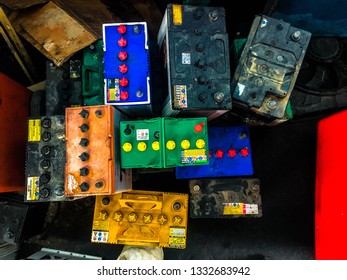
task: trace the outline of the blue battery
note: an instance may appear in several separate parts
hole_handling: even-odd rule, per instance
[[[239,126],[209,127],[208,135],[209,141],[209,165],[178,167],[176,167],[176,178],[179,179],[205,178],[210,177],[219,177],[242,176],[253,175],[253,166],[249,127],[245,125]]]
[[[130,116],[150,116],[152,112],[151,106],[150,81],[150,74],[148,38],[147,26],[146,22],[133,22],[129,23],[115,23],[103,24],[104,56],[105,100],[105,104],[112,105]]]

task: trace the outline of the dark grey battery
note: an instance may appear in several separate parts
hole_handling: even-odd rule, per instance
[[[28,119],[28,136],[26,162],[26,183],[25,202],[31,202],[61,201],[66,200],[64,189],[65,156],[66,152],[65,139],[65,115],[61,115],[57,116],[47,116],[36,119]]]
[[[168,76],[164,79],[168,90],[168,94],[163,104],[162,116],[177,116],[181,117],[204,116],[211,120],[226,112],[232,108],[232,99],[230,89],[230,75],[229,46],[228,35],[226,30],[225,11],[223,7],[192,6],[186,5],[168,4],[160,28],[158,35],[158,42],[163,58],[163,67]]]
[[[46,62],[46,108],[45,116],[64,115],[65,113],[65,107],[80,106],[82,105],[82,91],[81,64],[81,60],[76,59],[69,60],[61,66],[57,67],[53,62],[47,61]]]
[[[228,218],[251,217],[262,217],[262,202],[260,192],[260,181],[256,178],[238,178],[211,179],[195,179],[189,181],[190,195],[190,214],[191,218]]]
[[[276,19],[267,16],[257,15],[253,21],[245,46],[242,52],[232,79],[231,86],[234,107],[239,107],[247,111],[251,111],[259,115],[272,118],[283,118],[285,113],[288,102],[304,58],[311,36],[310,32],[291,26],[289,23]]]
[[[6,200],[0,200],[0,240],[12,244],[16,244],[20,243],[23,229],[26,217],[28,210],[28,206],[23,204],[11,202]]]

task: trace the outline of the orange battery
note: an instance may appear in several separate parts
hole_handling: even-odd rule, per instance
[[[185,249],[186,245],[187,224],[188,216],[188,194],[133,190],[131,191],[108,196],[98,196],[95,203],[93,224],[91,241],[98,243],[106,243],[145,246],[155,246],[179,249]]]
[[[0,73],[0,129],[1,133],[0,142],[0,193],[5,192],[22,191],[25,187],[25,159],[27,136],[27,119],[29,115],[30,104],[32,92],[14,80],[4,74]]]
[[[132,184],[131,169],[121,170],[119,162],[119,144],[119,122],[122,118],[122,114],[110,105],[74,107],[66,108],[66,154],[65,177],[65,192],[66,196],[80,196],[104,194],[111,194],[132,189]]]

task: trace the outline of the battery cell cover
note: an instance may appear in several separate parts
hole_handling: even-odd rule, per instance
[[[28,121],[28,137],[26,159],[26,183],[25,202],[35,202],[62,201],[66,199],[64,191],[64,181],[65,155],[66,151],[65,140],[65,115],[57,115],[55,116],[46,116],[39,118],[30,118]]]
[[[225,15],[225,11],[223,7],[196,6],[187,5],[168,4],[161,25],[158,35],[158,44],[162,50],[164,63],[163,67],[167,74],[167,81],[168,95],[163,106],[163,116],[169,116],[173,117],[177,115],[181,117],[206,116],[210,120],[224,113],[232,108],[232,100],[230,90],[229,42],[226,30]]]
[[[123,112],[130,116],[148,116],[151,114],[150,73],[147,22],[130,22],[128,23],[115,23],[103,24],[104,57],[105,99],[105,104],[109,104],[118,107]]]
[[[234,178],[212,179],[206,178],[208,179],[195,179],[189,181],[190,195],[190,214],[191,218],[229,218],[262,217],[262,202],[260,192],[260,183],[259,179],[253,178]]]
[[[250,131],[248,126],[244,125],[240,126],[209,127],[208,135],[209,143],[209,165],[191,166],[176,166],[176,178],[179,179],[194,178],[240,176],[253,175],[253,166],[251,145],[250,138]]]
[[[207,153],[208,139],[207,118],[167,118],[155,118],[147,120],[129,121],[121,121],[120,125],[121,159],[121,166],[124,168],[168,168],[177,166],[196,165],[203,165],[208,164],[208,157]]]
[[[182,249],[186,248],[187,221],[188,215],[188,194],[158,192],[152,191],[134,191],[125,192],[109,196],[97,196],[95,205],[91,241],[98,243],[106,243],[145,246],[157,246],[171,248]]]
[[[66,147],[65,184],[65,194],[68,196],[79,196],[103,194],[110,194],[132,189],[132,174],[130,169],[124,170],[120,168],[119,141],[119,121],[125,117],[111,105],[100,105],[94,106],[74,107],[66,109]]]

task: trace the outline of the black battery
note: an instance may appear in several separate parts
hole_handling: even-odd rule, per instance
[[[263,15],[256,15],[254,19],[246,42],[235,70],[231,83],[231,89],[233,97],[233,105],[247,112],[251,111],[260,116],[275,119],[280,119],[285,117],[289,99],[303,61],[311,36],[310,32],[291,26],[289,23]]]
[[[199,116],[205,116],[210,120],[215,118],[226,112],[232,108],[232,99],[230,89],[230,77],[229,44],[225,18],[225,11],[223,7],[194,6],[188,5],[168,4],[162,21],[158,35],[158,44],[163,57],[163,68],[167,75],[164,86],[168,88],[168,94],[163,104],[162,116],[178,116],[182,117]]]
[[[57,115],[55,116],[46,116],[28,120],[28,135],[26,161],[26,183],[25,202],[31,202],[60,201],[66,200],[64,188],[65,156],[66,152],[65,139],[65,115]]]
[[[54,63],[50,61],[46,61],[46,96],[45,101],[46,105],[45,107],[46,109],[45,116],[64,115],[65,113],[65,108],[75,106],[81,106],[83,101],[82,100],[82,88],[81,65],[81,59],[70,59],[62,65],[58,67]]]
[[[261,217],[262,215],[262,201],[260,193],[260,180],[256,178],[248,178],[226,177],[228,178],[214,179],[195,179],[189,181],[190,195],[190,214],[191,218],[222,218]]]
[[[41,233],[45,225],[45,220],[48,207],[48,203],[32,204],[24,203],[22,194],[16,193],[9,193],[7,194],[1,194],[0,199],[0,243],[3,242],[9,244],[16,244],[18,245],[23,241],[37,234]]]

